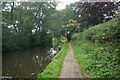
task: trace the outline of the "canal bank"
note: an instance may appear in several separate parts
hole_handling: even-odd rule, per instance
[[[62,66],[62,64],[67,53],[68,49],[68,43],[65,43],[62,48],[53,59],[42,73],[38,74],[38,78],[59,78],[60,73]]]

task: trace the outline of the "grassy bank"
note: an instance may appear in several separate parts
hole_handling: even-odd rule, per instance
[[[115,78],[119,77],[120,73],[120,55],[120,24],[118,19],[114,19],[112,20],[107,22],[90,28],[86,30],[83,32],[76,34],[72,37],[72,45],[74,52],[75,57],[80,65],[80,68],[81,72],[84,76],[84,77],[101,78]]]
[[[38,78],[59,78],[60,73],[62,66],[63,61],[65,56],[67,53],[68,48],[68,44],[66,43],[65,43],[60,51],[60,52],[57,53],[57,54],[49,64],[44,71],[45,72],[43,72],[40,74],[38,74]]]

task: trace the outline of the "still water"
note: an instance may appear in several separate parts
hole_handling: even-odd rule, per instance
[[[28,78],[26,77],[30,78],[34,78],[38,75],[37,74],[42,72],[46,67],[52,59],[55,54],[51,52],[50,53],[50,48],[44,49],[39,48],[35,48],[33,49],[26,50],[24,51],[20,51],[8,53],[3,53],[2,56],[2,75],[4,76],[13,77]]]

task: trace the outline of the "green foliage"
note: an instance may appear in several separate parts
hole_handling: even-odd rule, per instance
[[[71,18],[68,22],[67,26],[66,24],[67,31],[68,33],[68,31],[73,34],[74,33],[75,33],[79,31],[79,29],[77,21],[76,21],[72,19]]]
[[[53,36],[59,35],[55,33],[59,33],[59,29],[62,25],[62,21],[61,16],[62,16],[56,9],[56,3],[42,2],[33,2],[28,3],[12,2],[2,2],[2,34],[3,39],[2,37],[3,45],[2,43],[3,52],[6,51],[12,51],[16,50],[29,48],[37,46],[43,46],[41,47],[47,46],[52,44],[52,36],[55,35]]]
[[[120,44],[119,46],[120,40],[120,24],[118,18],[114,19],[105,23],[101,24],[98,25],[85,30],[84,31],[84,32],[79,33],[72,36],[72,44],[75,56],[77,60],[80,65],[80,68],[83,73],[83,74],[85,77],[102,78],[117,78],[119,76],[120,72],[120,67],[119,63],[120,59]]]
[[[75,57],[80,65],[80,68],[84,76],[84,77],[88,77],[88,78],[92,77],[97,78],[111,78],[115,77],[114,78],[118,76],[119,74],[119,70],[120,66],[118,62],[118,55],[117,57],[118,53],[114,51],[116,50],[112,48],[114,47],[102,46],[104,45],[100,46],[98,43],[94,44],[88,41],[84,42],[85,41],[81,42],[78,45],[78,42],[73,42],[72,45],[73,43],[73,48],[75,56]]]
[[[83,39],[83,33],[81,32],[77,33],[76,33],[72,36],[72,40],[76,40],[79,41]]]
[[[83,39],[89,40],[93,42],[107,43],[109,43],[107,44],[112,43],[116,41],[119,41],[120,37],[119,33],[120,35],[120,26],[118,18],[115,19],[111,20],[105,23],[97,25],[88,29],[84,30],[84,32],[82,32],[73,36],[73,39],[76,38],[80,40]]]
[[[106,21],[110,21],[108,20],[112,19],[116,17],[116,11],[118,10],[119,2],[118,3],[116,2],[87,2],[83,3],[80,2],[76,3],[76,9],[75,7],[76,10],[75,11],[77,15],[78,19],[77,20],[80,24],[81,22],[81,27],[84,27],[89,28],[89,25],[93,25],[93,26],[98,24],[101,23],[105,22]]]
[[[75,4],[73,3],[69,4],[71,5],[67,5],[65,9],[61,11],[63,16],[64,25],[67,25],[68,21],[72,19],[75,20],[77,19],[77,16],[75,14]]]
[[[119,33],[120,35],[120,24],[118,23],[118,19],[114,19],[110,21],[96,26],[89,29],[85,31],[85,37],[90,40],[92,41],[96,41],[97,39],[97,41],[102,43],[109,42],[109,43],[112,42],[116,42],[114,41],[119,40],[120,36]]]
[[[77,22],[74,20],[72,19],[68,21],[67,27],[76,27],[77,26]]]
[[[63,61],[66,54],[67,53],[68,45],[69,44],[65,43],[62,48],[60,52],[58,53],[57,54],[49,64],[44,71],[45,72],[43,72],[40,74],[38,74],[38,79],[45,78],[59,78],[60,73]]]
[[[77,21],[76,21],[72,19],[68,20],[67,26],[66,24],[64,27],[62,27],[61,31],[62,35],[63,35],[67,38],[66,41],[63,36],[61,38],[63,38],[61,41],[64,42],[68,41],[68,43],[71,39],[72,34],[77,33],[79,30],[78,24]],[[64,39],[65,41],[62,40]]]
[[[78,31],[78,30],[77,26],[78,28],[77,24],[77,20],[76,22],[77,16],[75,14],[75,4],[73,3],[69,4],[71,5],[67,5],[65,9],[60,11],[59,11],[62,16],[60,16],[62,20],[62,22],[61,24],[62,24],[61,28],[59,29],[60,31],[60,33],[58,31],[57,35],[58,33],[62,35],[59,36],[63,35],[61,36],[65,36],[68,40],[68,42],[70,37],[71,37],[71,33],[74,32]],[[70,36],[69,34],[68,31],[69,33],[70,31]],[[68,36],[68,34],[69,35],[69,39]],[[61,21],[58,21],[60,22],[61,22]]]
[[[57,46],[58,44],[58,39],[54,37],[53,39],[52,37],[52,44],[53,46]]]
[[[67,43],[67,38],[63,36],[61,36],[61,42],[65,43],[66,41]]]

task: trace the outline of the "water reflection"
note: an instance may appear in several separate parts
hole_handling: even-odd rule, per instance
[[[51,56],[53,56],[58,52],[56,51],[55,51],[52,47],[50,50]]]
[[[52,57],[56,55],[58,51],[59,52],[61,48],[60,44],[58,47],[54,48],[50,48],[50,50],[48,51],[51,51],[47,53],[50,53],[51,58]]]
[[[53,49],[49,48],[43,49],[39,48],[35,48],[33,49],[26,50],[24,51],[20,51],[9,53],[3,53],[2,56],[3,61],[2,64],[3,62],[2,67],[3,67],[2,70],[3,68],[2,74],[3,76],[16,77],[36,77],[38,73],[42,72],[52,59],[54,55],[55,56],[57,52],[58,51],[56,51],[52,48]]]

